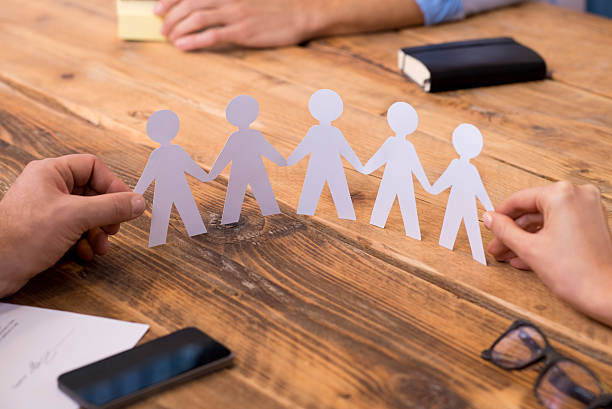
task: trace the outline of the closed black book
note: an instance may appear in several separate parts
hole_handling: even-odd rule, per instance
[[[400,70],[407,76],[418,84],[427,92],[435,92],[536,80],[540,80],[546,78],[546,63],[538,53],[508,37],[482,39],[429,45],[400,49],[398,61]]]

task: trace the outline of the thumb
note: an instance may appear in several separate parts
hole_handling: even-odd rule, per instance
[[[532,234],[525,231],[511,218],[504,214],[492,211],[488,211],[483,216],[483,221],[485,225],[496,237],[500,241],[511,250],[520,258],[528,262],[528,255],[533,245],[532,241],[533,239]]]
[[[121,223],[130,220],[139,216],[143,213],[145,206],[145,201],[142,195],[131,192],[122,192],[120,193],[111,193],[93,196],[73,196],[74,206],[73,210],[74,214],[86,231],[98,227]]]

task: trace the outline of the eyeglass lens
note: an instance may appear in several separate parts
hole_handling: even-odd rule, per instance
[[[536,387],[536,395],[545,407],[549,409],[585,409],[598,396],[603,393],[603,391],[597,379],[585,368],[581,365],[568,360],[563,360],[556,363],[546,370]]]
[[[520,326],[507,333],[505,336],[496,343],[491,351],[491,360],[496,364],[507,369],[513,369],[522,367],[541,358],[546,348],[546,342],[543,336],[534,328],[530,326]]]

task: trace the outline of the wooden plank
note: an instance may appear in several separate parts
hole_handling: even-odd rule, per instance
[[[203,211],[209,234],[187,239],[176,213],[172,218],[168,244],[157,249],[146,249],[148,216],[123,225],[121,232],[112,239],[111,255],[83,265],[68,260],[39,276],[8,301],[150,323],[145,341],[187,325],[196,325],[234,349],[238,361],[235,368],[156,396],[139,406],[144,407],[280,407],[356,408],[421,406],[447,408],[489,408],[539,407],[530,390],[536,371],[505,372],[483,362],[478,355],[509,324],[508,320],[362,251],[357,244],[341,240],[308,217],[298,217],[285,205],[282,214],[262,219],[252,197],[247,197],[245,215],[236,226],[219,226],[225,183],[192,184],[193,192]],[[30,159],[91,149],[128,183],[134,184],[149,148],[49,106],[40,104],[5,87],[0,87],[0,144],[1,184],[8,187]],[[561,350],[592,366],[601,376],[612,374],[612,370],[597,360],[561,345]],[[124,154],[133,151],[136,161]]]
[[[68,9],[49,15],[46,26],[39,32],[8,24],[2,34],[8,39],[27,38],[46,53],[30,50],[7,48],[8,58],[2,61],[4,80],[14,88],[122,134],[136,142],[153,146],[143,134],[145,119],[156,107],[171,107],[181,114],[183,125],[178,141],[203,164],[210,166],[232,129],[223,119],[223,107],[232,96],[241,92],[253,92],[262,103],[262,115],[256,124],[284,154],[288,154],[312,123],[305,109],[307,98],[317,85],[331,83],[345,95],[346,113],[337,123],[351,141],[358,140],[355,149],[363,159],[375,151],[384,138],[373,140],[370,135],[387,135],[389,131],[380,115],[398,94],[411,93],[422,116],[425,132],[419,132],[413,139],[426,169],[437,178],[453,155],[448,136],[457,122],[445,116],[451,112],[458,119],[466,104],[437,99],[435,104],[408,84],[384,73],[373,72],[370,65],[361,65],[359,60],[324,51],[295,48],[266,52],[237,52],[229,54],[182,54],[171,48],[154,45],[119,44],[106,40],[105,30],[90,30],[87,35],[73,40],[65,31],[56,36],[66,43],[47,38],[43,30],[57,30],[65,20],[77,21],[84,20],[80,10]],[[366,250],[443,287],[506,315],[525,315],[553,329],[561,337],[582,339],[583,347],[610,351],[610,329],[585,319],[556,298],[533,276],[501,265],[486,269],[470,261],[464,233],[460,235],[457,252],[451,254],[436,245],[446,200],[445,196],[433,198],[417,190],[424,241],[418,242],[404,238],[398,211],[394,210],[387,229],[381,230],[368,225],[369,213],[378,186],[380,173],[368,179],[349,171],[349,180],[357,209],[358,223],[338,221],[328,194],[321,201],[317,219],[335,228],[339,234],[361,242]],[[526,158],[532,163],[559,162],[556,157],[547,158],[503,143],[507,135],[498,135],[494,129],[485,129],[488,149],[477,161],[484,179],[501,181],[501,185],[488,187],[495,203],[519,188],[545,183],[548,179],[528,172],[520,166],[503,162],[489,154],[491,143],[506,153],[520,152],[511,159]],[[295,188],[301,184],[304,168],[302,163],[297,171],[270,167],[271,178],[281,200],[293,206],[297,203]],[[546,172],[572,172],[576,170],[569,158],[567,163],[551,166]],[[518,116],[500,122],[520,133],[524,121]],[[605,163],[595,160],[591,166],[600,166],[601,173],[610,172]],[[100,12],[94,16],[104,21],[109,18]],[[99,52],[84,45],[97,43]],[[598,130],[586,129],[585,135],[592,136]],[[591,103],[578,108],[592,111]],[[577,147],[568,145],[570,154]],[[482,127],[481,119],[473,122]]]

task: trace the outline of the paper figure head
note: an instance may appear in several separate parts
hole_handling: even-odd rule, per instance
[[[343,113],[343,102],[339,95],[334,91],[327,89],[321,89],[312,94],[309,103],[309,110],[312,116],[321,123],[330,123],[338,118]]]
[[[259,105],[256,99],[247,95],[239,95],[231,100],[227,106],[226,111],[226,118],[231,124],[240,128],[248,127],[257,118],[259,110]]]
[[[392,130],[399,136],[403,136],[411,134],[417,129],[418,123],[418,114],[410,104],[403,102],[396,102],[390,106],[387,112],[387,121]]]
[[[469,159],[476,157],[481,152],[483,145],[483,138],[481,133],[475,125],[467,124],[461,124],[453,131],[453,145],[460,156]]]
[[[180,125],[179,117],[171,110],[158,110],[149,117],[146,127],[148,136],[153,140],[163,145],[168,145],[171,141],[177,135]]]

